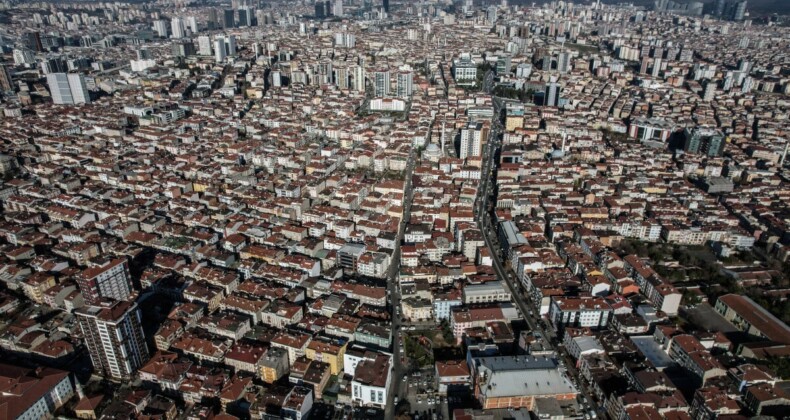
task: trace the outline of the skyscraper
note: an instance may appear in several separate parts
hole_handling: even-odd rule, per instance
[[[492,5],[488,7],[486,12],[487,14],[487,19],[491,25],[496,23],[498,16],[498,11],[497,6]]]
[[[153,28],[159,37],[166,38],[168,34],[167,22],[164,20],[157,20],[153,22]]]
[[[4,92],[14,91],[14,86],[12,82],[11,75],[6,64],[2,63],[4,64],[0,64],[0,89]]]
[[[48,73],[47,80],[54,104],[63,104],[70,105],[90,102],[90,95],[83,75],[76,73]]]
[[[174,42],[171,46],[171,55],[178,57],[186,57],[190,56],[195,55],[195,49],[194,45],[191,40],[179,40]]]
[[[708,80],[705,85],[703,93],[703,100],[708,102],[714,99],[715,98],[717,83],[713,81],[709,80]]]
[[[552,80],[548,85],[547,83],[546,90],[544,100],[544,106],[557,106],[559,99],[561,89],[559,83],[556,82],[556,80]]]
[[[69,73],[67,77],[73,99],[75,104],[90,103],[91,101],[89,93],[84,75],[77,73]]]
[[[660,76],[660,74],[662,63],[662,59],[660,58],[655,58],[653,63],[652,74],[651,72],[652,77],[656,77],[656,78]]]
[[[397,73],[396,78],[396,95],[401,98],[408,98],[412,95],[413,91],[413,73],[409,70],[402,70]]]
[[[219,20],[217,12],[217,10],[213,8],[212,8],[208,10],[207,26],[210,31],[219,27]]]
[[[714,6],[713,9],[713,14],[718,17],[723,17],[724,15],[725,8],[726,4],[726,0],[715,0]]]
[[[357,65],[352,68],[351,72],[353,80],[353,87],[355,91],[360,92],[364,92],[366,87],[365,78],[365,68],[361,65]]]
[[[226,37],[225,36],[226,47],[226,51],[228,56],[235,56],[237,52],[236,38],[235,35],[230,35]]]
[[[735,2],[732,6],[731,19],[735,21],[739,21],[744,20],[746,11],[747,1],[745,0]]]
[[[214,49],[215,59],[217,63],[223,63],[227,55],[226,52],[225,39],[221,36],[217,36],[214,41]]]
[[[238,27],[245,27],[252,26],[253,12],[251,8],[240,8],[238,11]]]
[[[460,139],[459,158],[464,159],[468,157],[477,157],[482,155],[483,146],[487,140],[488,130],[479,122],[472,122],[468,122],[466,127],[461,130]]]
[[[700,128],[686,128],[684,131],[684,151],[688,153],[697,154],[702,154],[711,157],[723,155],[725,140],[724,136],[720,131],[716,130]]]
[[[235,13],[233,9],[224,9],[223,14],[223,27],[226,28],[231,28],[235,27]]]
[[[198,37],[198,53],[203,56],[208,56],[212,55],[212,49],[211,40],[209,36],[203,36]]]
[[[85,269],[77,278],[77,282],[80,290],[86,303],[90,305],[96,304],[104,298],[108,298],[116,300],[125,300],[129,298],[132,293],[132,285],[127,262],[125,258],[117,258],[112,260],[107,260],[100,264]]]
[[[41,62],[41,66],[43,74],[56,73],[64,73],[68,71],[68,67],[66,61],[58,57],[54,57],[49,59],[48,59]]]
[[[76,310],[75,313],[94,368],[97,373],[114,380],[127,380],[132,377],[135,371],[148,360],[149,356],[144,337],[141,321],[140,312],[135,302],[106,300],[94,305]]]
[[[382,97],[389,96],[390,92],[390,74],[389,70],[379,70],[374,73],[374,96],[378,97]]]
[[[171,21],[171,29],[172,37],[177,39],[184,38],[185,36],[184,22],[182,18],[174,17]]]
[[[341,17],[344,15],[344,11],[343,0],[334,0],[332,13],[336,16]]]
[[[327,16],[328,12],[325,8],[325,4],[323,0],[319,0],[315,2],[314,7],[314,14],[316,18],[323,18]]]
[[[74,104],[74,102],[66,73],[49,73],[47,76],[48,88],[49,86],[51,96],[54,104]]]
[[[197,19],[195,16],[191,16],[187,18],[187,26],[191,33],[195,34],[199,32],[199,28],[198,26]]]
[[[21,39],[23,44],[29,49],[38,52],[43,52],[43,45],[41,39],[40,32],[27,32],[22,35]]]
[[[560,73],[567,73],[570,69],[571,54],[569,52],[565,51],[558,54],[557,68]]]
[[[351,84],[349,82],[350,78],[348,69],[344,67],[334,68],[334,76],[335,84],[338,88],[342,90],[347,90]]]
[[[150,59],[153,57],[151,52],[149,48],[145,47],[136,50],[136,56],[137,60],[145,60]]]
[[[389,0],[383,0],[383,8],[386,13],[389,13],[390,9],[389,8]]]

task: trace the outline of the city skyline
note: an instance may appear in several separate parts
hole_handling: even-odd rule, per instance
[[[0,418],[169,419],[495,420],[500,419],[713,420],[719,418],[781,417],[790,407],[790,162],[790,18],[761,0],[549,1],[487,0],[419,1],[371,0],[84,2],[7,2],[0,3],[0,371]]]

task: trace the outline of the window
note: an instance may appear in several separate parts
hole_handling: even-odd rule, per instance
[[[370,398],[371,402],[375,402],[376,400],[376,391],[374,390],[370,390]]]
[[[383,393],[382,391],[378,391],[378,402],[380,403],[384,403]]]

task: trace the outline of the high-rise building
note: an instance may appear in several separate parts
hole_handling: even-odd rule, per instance
[[[557,68],[560,73],[566,73],[570,71],[571,56],[570,52],[565,51],[558,54]]]
[[[199,32],[199,29],[197,19],[195,16],[191,16],[187,18],[187,26],[191,33],[195,34]]]
[[[282,78],[282,74],[279,70],[275,70],[271,72],[272,83],[271,81],[273,87],[281,87],[283,84]]]
[[[350,33],[345,32],[335,33],[335,45],[338,47],[351,48],[355,48],[356,42],[355,35]]]
[[[413,74],[410,69],[404,70],[398,72],[396,76],[396,96],[403,98],[408,98],[412,96],[413,90]]]
[[[739,72],[740,71],[748,74],[751,70],[752,66],[751,62],[742,58],[741,58],[738,63]]]
[[[149,357],[142,328],[140,312],[135,302],[105,300],[96,305],[88,306],[75,311],[85,344],[88,349],[94,369],[97,373],[114,380],[127,380],[131,378],[137,369],[145,363]]]
[[[314,7],[314,14],[316,18],[322,18],[326,17],[327,13],[325,9],[324,8],[324,2],[323,0],[319,0],[315,2]]]
[[[174,17],[171,21],[171,29],[172,37],[178,39],[185,37],[184,20],[178,17]]]
[[[48,73],[47,80],[53,101],[53,103],[70,105],[90,102],[90,95],[83,75],[76,73]]]
[[[724,135],[720,131],[716,130],[700,128],[686,128],[684,131],[684,151],[688,153],[705,155],[711,157],[722,156],[724,151],[725,141]]]
[[[194,45],[191,40],[179,40],[174,42],[171,46],[171,55],[178,57],[186,57],[190,56],[195,55],[195,49]]]
[[[334,76],[335,84],[339,89],[344,90],[349,89],[350,85],[350,77],[348,69],[344,67],[338,67],[334,69]]]
[[[167,23],[165,20],[157,20],[153,22],[153,29],[156,33],[158,37],[166,38],[168,36],[168,32]]]
[[[333,15],[340,17],[342,17],[344,14],[343,0],[334,0],[332,12]]]
[[[136,56],[137,60],[145,60],[150,59],[152,58],[152,54],[149,48],[143,47],[145,48],[140,48],[136,50]]]
[[[475,84],[477,79],[477,67],[469,54],[461,54],[460,58],[453,61],[452,72],[457,85],[470,86]]]
[[[639,74],[647,74],[650,62],[650,58],[646,56],[641,59]]]
[[[379,70],[374,72],[374,97],[382,97],[389,96],[390,92],[390,74],[389,70]]]
[[[226,28],[231,28],[235,27],[235,11],[232,9],[224,9],[223,12],[223,27]]]
[[[47,78],[48,86],[50,90],[50,94],[55,104],[74,104],[74,102],[66,73],[48,73]]]
[[[226,43],[224,37],[220,36],[217,36],[214,41],[214,49],[215,59],[217,63],[223,63],[227,55],[226,50]]]
[[[389,13],[390,11],[389,4],[389,0],[383,0],[383,8],[386,13]]]
[[[199,36],[198,39],[198,53],[203,56],[208,56],[212,55],[212,49],[211,40],[209,36]]]
[[[551,82],[547,84],[544,99],[544,106],[556,106],[558,105],[561,89],[559,83],[556,82],[556,80],[552,80]]]
[[[751,92],[754,88],[755,83],[753,78],[751,77],[745,77],[742,84],[741,89],[741,93],[746,93]]]
[[[58,57],[54,57],[49,59],[48,59],[41,62],[41,69],[44,74],[55,73],[64,73],[68,71],[68,67],[66,61]]]
[[[237,52],[237,48],[236,39],[235,35],[230,35],[226,37],[225,38],[227,56],[235,56]]]
[[[4,92],[9,92],[14,90],[14,84],[13,86],[11,75],[6,64],[2,63],[4,64],[0,64],[0,89]]]
[[[487,19],[490,24],[494,25],[496,22],[498,18],[498,11],[497,6],[493,5],[487,8]]]
[[[542,70],[546,71],[550,71],[552,68],[552,57],[549,55],[545,55],[542,59],[542,67],[541,65]]]
[[[746,0],[742,0],[736,2],[731,5],[731,11],[730,18],[735,21],[739,21],[744,20],[746,10],[747,2]]]
[[[85,301],[89,305],[96,304],[104,298],[108,298],[116,300],[127,300],[131,295],[133,290],[127,262],[125,258],[114,258],[116,259],[107,260],[98,265],[93,266],[86,269],[77,277],[77,283]]]
[[[713,8],[713,15],[720,18],[724,16],[725,8],[726,4],[726,0],[715,0]]]
[[[357,65],[352,68],[351,73],[353,80],[353,89],[358,92],[364,92],[366,87],[365,78],[365,68],[361,65]]]
[[[466,127],[461,130],[460,137],[459,158],[464,159],[468,157],[477,157],[482,156],[483,145],[486,143],[488,135],[488,129],[483,126],[481,122],[470,122],[467,123]]]
[[[498,56],[496,64],[496,75],[502,75],[509,74],[512,64],[512,59],[510,55],[504,54],[499,56]]]
[[[74,103],[77,104],[90,103],[91,101],[90,95],[85,78],[83,74],[75,73],[69,73],[67,77]]]
[[[716,90],[717,85],[716,82],[710,80],[706,82],[703,93],[703,100],[708,102],[714,99],[715,98]]]
[[[40,32],[25,32],[21,38],[23,44],[29,49],[38,52],[43,52],[43,45],[41,39]]]
[[[660,75],[661,68],[662,64],[662,59],[660,58],[655,58],[653,62],[653,66],[651,75],[654,77],[658,78]]]
[[[34,53],[28,49],[22,48],[24,49],[14,49],[13,53],[14,65],[20,65],[33,64],[36,62]]]
[[[252,26],[253,12],[252,8],[245,8],[247,7],[238,9],[238,27],[245,27]]]
[[[208,10],[207,26],[209,30],[212,30],[216,29],[221,26],[220,23],[218,15],[217,10],[213,8],[212,8]]]

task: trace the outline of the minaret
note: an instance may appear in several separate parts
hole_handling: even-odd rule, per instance
[[[441,148],[442,156],[445,152],[446,131],[446,117],[443,121],[442,126],[442,131],[440,139],[441,143]]]

